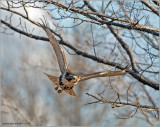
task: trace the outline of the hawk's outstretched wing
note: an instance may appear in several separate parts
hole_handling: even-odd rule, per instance
[[[51,31],[46,27],[43,26],[42,28],[44,29],[49,39],[50,43],[52,46],[54,50],[57,57],[58,62],[61,73],[63,73],[67,71],[69,71],[68,68],[64,53],[63,49],[60,47],[59,43],[53,35]]]
[[[103,77],[116,76],[126,74],[126,70],[122,70],[120,71],[115,71],[105,72],[107,71],[93,73],[92,74],[88,74],[80,76],[80,80],[78,81],[82,81],[87,80],[92,78]]]
[[[57,77],[44,73],[57,87],[58,85],[58,77]]]

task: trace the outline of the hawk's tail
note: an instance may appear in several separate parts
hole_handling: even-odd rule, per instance
[[[72,96],[77,97],[78,97],[75,93],[73,89],[69,90],[64,90],[64,91]]]

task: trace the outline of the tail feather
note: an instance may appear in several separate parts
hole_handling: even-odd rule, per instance
[[[78,97],[75,93],[73,89],[69,90],[64,90],[64,91],[72,96],[77,97]]]

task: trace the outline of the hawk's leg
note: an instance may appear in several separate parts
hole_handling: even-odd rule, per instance
[[[59,86],[55,87],[55,90],[59,93],[61,93],[63,90],[60,89],[58,90],[59,87],[57,87]]]
[[[56,92],[58,89],[58,87],[55,87]]]
[[[60,93],[64,90],[58,90],[58,93]]]

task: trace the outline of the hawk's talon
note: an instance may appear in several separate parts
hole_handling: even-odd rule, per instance
[[[55,90],[58,90],[58,87],[55,87]]]
[[[58,93],[62,93],[62,90],[58,90]]]

